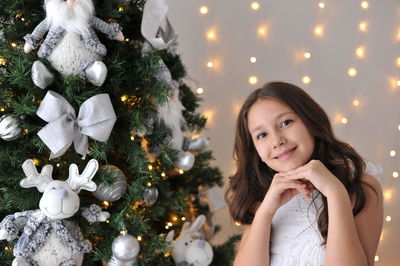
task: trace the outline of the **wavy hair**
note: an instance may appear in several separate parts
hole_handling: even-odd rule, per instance
[[[361,187],[361,177],[365,169],[365,164],[362,158],[350,145],[335,138],[329,118],[323,109],[305,92],[295,85],[283,82],[270,82],[251,93],[242,106],[237,120],[234,147],[234,157],[237,167],[236,173],[231,176],[225,198],[228,203],[230,213],[233,219],[244,224],[251,224],[255,213],[254,209],[257,202],[262,202],[276,172],[265,164],[258,155],[248,129],[248,113],[253,104],[261,99],[270,98],[278,100],[287,105],[300,117],[315,141],[314,151],[310,159],[320,160],[342,183],[351,197],[355,199],[355,204],[352,211],[355,217],[365,206],[365,195]],[[328,211],[326,198],[321,192],[323,206],[318,218],[318,228],[326,244],[328,229]]]

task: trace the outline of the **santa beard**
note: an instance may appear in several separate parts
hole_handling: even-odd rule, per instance
[[[94,14],[94,8],[92,0],[76,0],[70,7],[66,1],[60,0],[45,0],[44,7],[46,11],[46,17],[47,21],[51,27],[61,27],[68,32],[73,32],[82,35],[90,35],[89,29],[90,27],[90,19]]]

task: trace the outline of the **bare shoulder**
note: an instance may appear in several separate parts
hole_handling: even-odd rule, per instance
[[[365,194],[367,203],[374,203],[374,202],[378,204],[382,202],[383,198],[382,188],[380,184],[376,178],[368,174],[363,174],[361,177],[361,181],[362,181],[361,185]]]
[[[369,265],[373,265],[373,261],[378,245],[383,223],[383,199],[382,188],[377,179],[372,176],[367,174],[363,174],[361,178],[362,183],[361,184],[365,197],[365,203],[364,207],[354,218],[355,223],[358,235],[369,263]]]

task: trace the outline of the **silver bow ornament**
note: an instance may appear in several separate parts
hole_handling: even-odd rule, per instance
[[[85,101],[81,106],[79,110],[78,117],[72,106],[60,95],[53,91],[49,90],[38,109],[36,114],[42,119],[49,123],[37,133],[41,139],[51,151],[50,159],[56,158],[61,156],[66,152],[73,142],[75,151],[80,154],[85,158],[88,151],[88,137],[99,141],[106,142],[110,135],[113,127],[116,121],[116,116],[110,98],[108,94],[99,94],[92,97]]]

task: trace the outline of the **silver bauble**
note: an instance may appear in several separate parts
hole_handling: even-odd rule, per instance
[[[205,150],[209,145],[209,143],[208,138],[204,137],[199,137],[192,140],[190,140],[187,150],[193,152],[201,152]]]
[[[113,165],[103,165],[100,171],[103,171],[109,173],[114,177],[115,181],[110,187],[104,184],[97,184],[97,189],[92,193],[96,198],[102,201],[114,202],[120,199],[124,194],[127,188],[127,179],[123,172],[117,167]]]
[[[21,134],[23,130],[19,127],[20,123],[14,116],[10,115],[3,115],[0,119],[0,136],[3,140],[10,141],[17,139]]]
[[[159,193],[157,188],[155,187],[147,187],[144,189],[143,196],[144,202],[147,206],[151,206],[157,201],[158,195]]]
[[[105,265],[110,266],[132,266],[137,264],[136,261],[137,256],[140,250],[140,245],[136,238],[128,234],[124,234],[114,239],[112,245],[112,249],[113,255],[110,261]]]
[[[192,154],[193,153],[180,151],[176,157],[175,163],[175,167],[176,167],[185,171],[189,170],[193,167],[195,159],[194,155]]]

